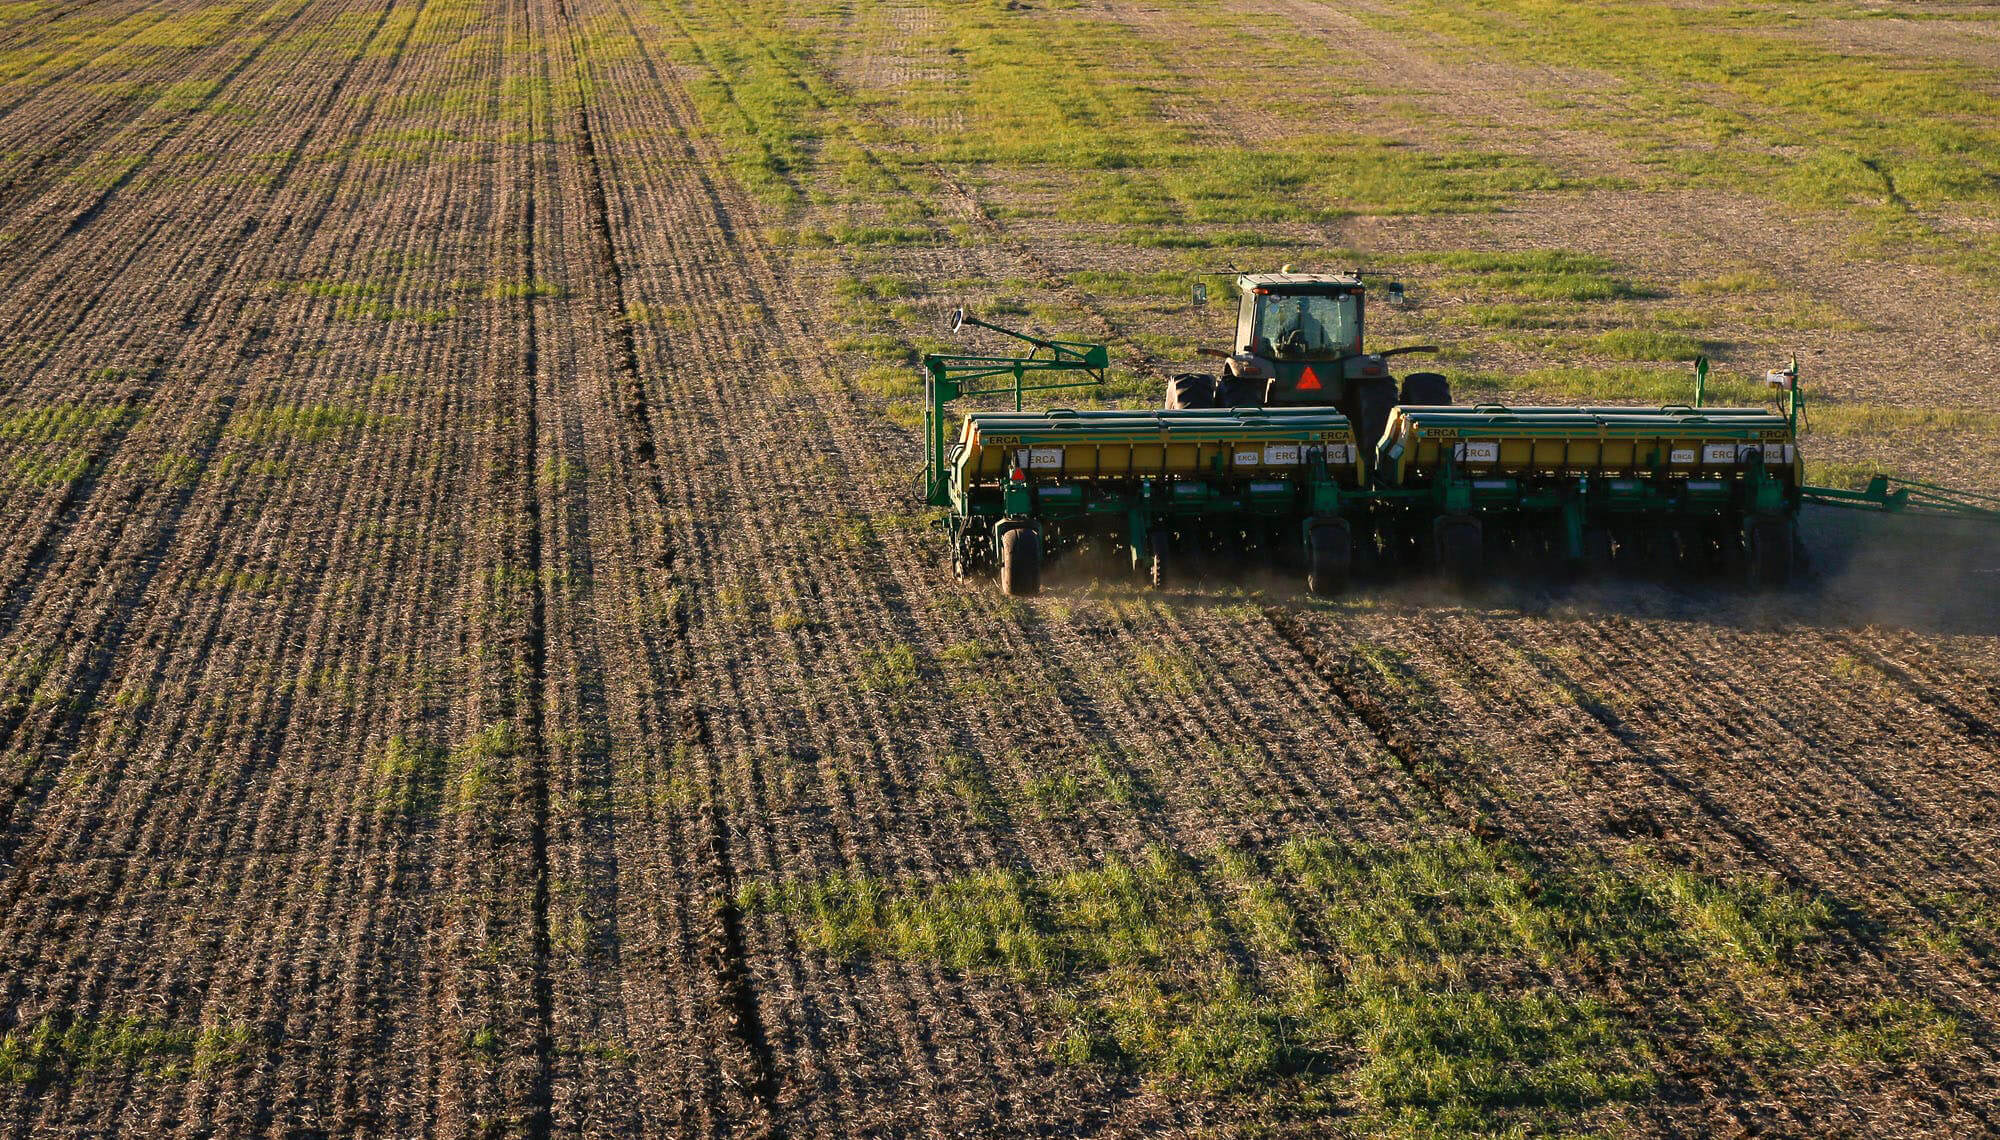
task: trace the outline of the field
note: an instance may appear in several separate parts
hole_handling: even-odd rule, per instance
[[[1188,284],[1211,269],[1361,266],[1412,288],[1374,342],[1438,341],[1463,398],[1684,400],[1693,353],[1708,353],[1728,394],[1796,352],[1818,399],[1808,449],[1821,482],[1887,471],[2000,490],[2000,6],[1943,0],[1899,4],[1536,0],[352,0],[5,0],[0,25],[0,1115],[7,1136],[1659,1135],[1964,1136],[2000,1131],[2000,560],[1971,533],[1808,520],[1822,573],[1783,598],[1679,581],[1371,586],[1330,602],[1258,573],[1148,591],[1074,572],[1028,601],[953,579],[911,481],[920,461],[917,355],[945,346],[951,307],[1112,345],[1111,399],[1146,403],[1228,320],[1187,306]]]

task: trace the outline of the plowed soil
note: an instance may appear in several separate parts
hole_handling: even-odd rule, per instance
[[[1289,578],[1221,571],[1156,591],[1072,567],[1027,601],[951,576],[931,515],[913,499],[915,363],[955,304],[1112,344],[1118,394],[1143,403],[1225,319],[1183,305],[1194,273],[1230,261],[1403,265],[1421,303],[1378,336],[1459,334],[1468,391],[1545,393],[1624,324],[1694,332],[1725,368],[1747,376],[1800,349],[1828,395],[1823,458],[1999,490],[1991,194],[1927,202],[1795,205],[1720,174],[1659,175],[1662,143],[1604,125],[1656,105],[1616,72],[1489,52],[1420,4],[959,4],[745,4],[667,0],[25,0],[0,5],[0,1120],[8,1136],[915,1135],[1981,1135],[2000,1117],[2000,528],[1808,518],[1814,576],[1780,598],[1668,577],[1553,585],[1521,575],[1466,595],[1420,579],[1312,601]],[[1297,146],[1306,110],[1328,106],[1379,162],[1465,150],[1421,177],[1484,179],[1453,203],[1221,217],[1176,178],[1177,155]],[[1998,14],[1954,4],[1909,20],[1846,12],[1778,24],[1775,41],[1995,80]],[[1553,250],[1605,281],[1525,317],[1488,260]],[[1237,86],[1250,50],[1325,56],[1277,110]],[[1140,90],[1172,153],[1063,158],[1128,123]],[[1075,117],[991,142],[1018,91],[1028,114]]]

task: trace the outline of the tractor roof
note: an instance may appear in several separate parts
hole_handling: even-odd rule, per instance
[[[1350,288],[1362,285],[1359,277],[1347,274],[1328,274],[1275,272],[1270,273],[1244,274],[1238,277],[1238,285],[1246,291],[1258,287],[1285,289],[1308,290],[1315,286],[1328,286]]]

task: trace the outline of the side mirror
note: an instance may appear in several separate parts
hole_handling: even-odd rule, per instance
[[[1192,285],[1191,294],[1191,303],[1195,308],[1205,307],[1208,300],[1208,289],[1205,282],[1197,282]]]
[[[1406,303],[1406,298],[1403,284],[1398,281],[1392,281],[1387,285],[1385,299],[1388,304],[1395,306],[1400,306]]]
[[[960,331],[964,323],[966,315],[964,307],[960,306],[952,311],[950,322],[950,331],[955,334]]]

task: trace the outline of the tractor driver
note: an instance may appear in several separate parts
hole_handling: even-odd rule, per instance
[[[1327,325],[1326,317],[1332,317],[1336,325],[1342,324],[1338,303],[1329,299],[1310,296],[1294,296],[1277,299],[1270,314],[1271,324],[1277,331],[1270,341],[1276,356],[1294,358],[1312,356],[1316,357],[1339,353],[1343,348]],[[1324,314],[1320,311],[1324,307],[1332,307],[1332,312]]]

